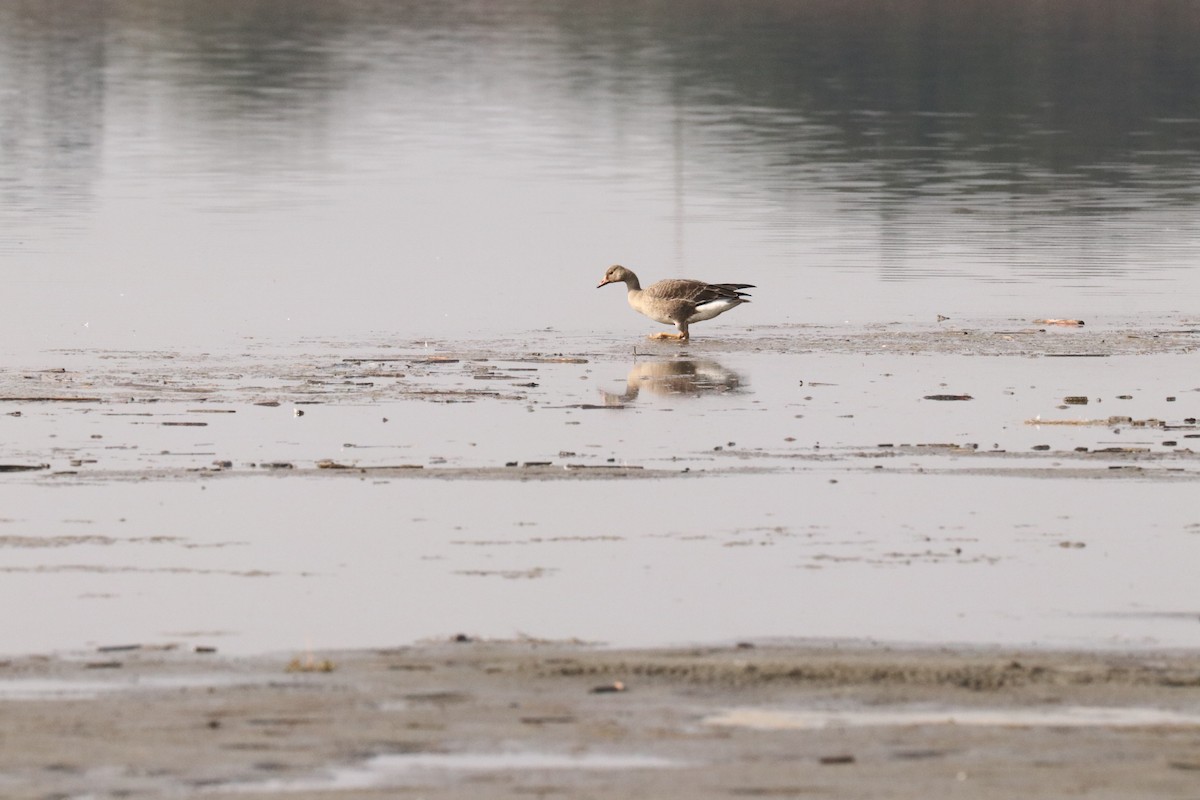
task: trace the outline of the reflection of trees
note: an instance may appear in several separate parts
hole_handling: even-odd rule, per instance
[[[0,187],[5,203],[14,207],[40,209],[44,206],[60,211],[84,204],[90,195],[90,178],[100,155],[98,136],[103,120],[105,35],[104,15],[101,3],[48,2],[0,3],[0,104]]]
[[[340,40],[354,16],[354,3],[301,0],[205,0],[199,3],[190,2],[135,4],[127,23],[145,24],[139,11],[152,10],[159,45],[170,49],[172,57],[188,63],[188,68],[174,71],[177,78],[198,88],[209,86],[230,97],[230,110],[242,107],[240,97],[285,106],[296,101],[302,92],[306,101],[342,87],[336,76],[332,44]]]
[[[633,402],[643,389],[660,396],[696,396],[734,391],[742,387],[743,381],[740,375],[709,359],[686,359],[679,360],[640,361],[634,364],[627,377],[627,386],[625,392],[618,394],[602,391],[606,404]]]
[[[163,82],[180,127],[196,124],[229,150],[250,149],[248,163],[308,136],[315,155],[324,147],[321,130],[342,102],[397,103],[403,95],[343,98],[361,71],[384,74],[376,86],[431,85],[447,96],[473,80],[484,95],[520,114],[522,97],[546,98],[539,106],[621,135],[628,108],[642,102],[672,102],[692,162],[787,192],[800,181],[847,186],[866,179],[885,197],[944,192],[1037,194],[1058,189],[1065,175],[1079,185],[1109,188],[1153,180],[1160,202],[1196,202],[1200,153],[1200,5],[1192,0],[732,0],[593,0],[576,2],[433,0],[391,3],[372,0],[15,0],[0,3],[1,174],[10,188],[22,181],[13,171],[61,170],[79,180],[102,124],[105,76],[118,52],[124,77]]]
[[[676,3],[641,4],[607,3],[627,13],[613,15],[647,46],[654,41],[670,49],[663,61],[674,70],[677,94],[684,105],[729,104],[732,117],[718,120],[734,133],[767,142],[784,154],[778,168],[830,161],[875,164],[872,177],[901,192],[939,183],[940,161],[970,161],[984,168],[972,185],[984,192],[989,185],[1029,192],[1051,187],[1066,172],[1099,186],[1144,178],[1146,168],[1183,188],[1194,186],[1200,133],[1200,5],[1188,1],[1099,3],[1089,0],[829,0],[742,2],[735,0],[707,0],[681,10]],[[593,30],[585,14],[564,21],[581,41]],[[1175,170],[1183,162],[1191,171],[1184,176]]]

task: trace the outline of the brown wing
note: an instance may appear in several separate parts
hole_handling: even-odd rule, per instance
[[[668,279],[655,283],[644,291],[657,300],[686,303],[694,307],[723,298],[744,300],[748,298],[741,290],[755,287],[745,284],[708,284],[701,281],[681,279]]]

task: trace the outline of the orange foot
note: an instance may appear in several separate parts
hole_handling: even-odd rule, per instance
[[[648,338],[654,340],[673,340],[681,342],[685,342],[689,340],[690,337],[686,334],[682,333],[670,333],[661,332],[648,335]]]

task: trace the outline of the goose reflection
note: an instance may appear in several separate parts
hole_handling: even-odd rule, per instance
[[[619,404],[634,401],[642,390],[663,396],[697,396],[735,391],[743,385],[741,375],[711,360],[658,360],[636,362],[628,374],[626,391],[620,394],[600,390],[607,404]]]

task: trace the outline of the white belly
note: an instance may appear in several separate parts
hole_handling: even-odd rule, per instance
[[[711,319],[741,303],[739,300],[728,298],[723,298],[699,305],[694,314],[687,319],[688,324]]]

